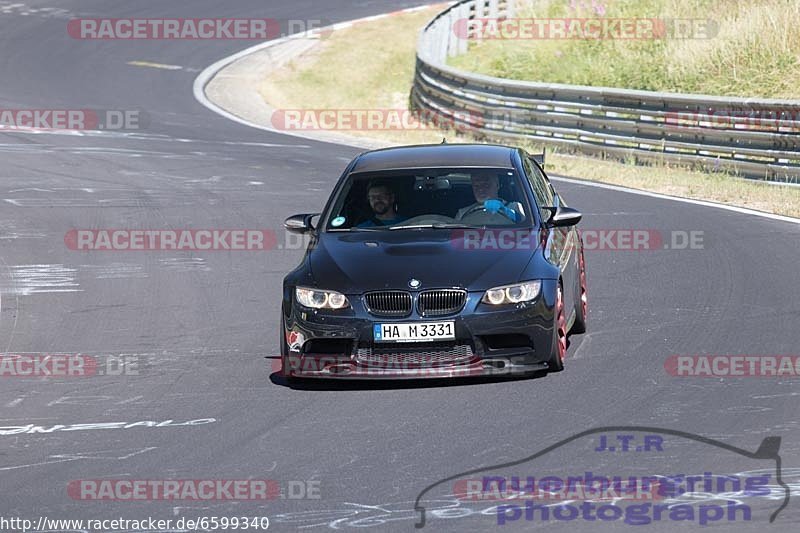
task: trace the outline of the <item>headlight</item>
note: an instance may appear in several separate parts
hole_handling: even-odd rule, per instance
[[[493,305],[514,304],[533,300],[539,295],[541,287],[541,281],[537,280],[535,281],[530,281],[517,284],[492,288],[485,293],[481,301],[488,304]]]
[[[345,296],[339,292],[296,287],[295,293],[297,301],[303,306],[316,309],[341,309],[349,307],[349,302]]]

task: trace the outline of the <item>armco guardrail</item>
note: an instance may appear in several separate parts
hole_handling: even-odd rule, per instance
[[[457,126],[492,139],[507,140],[525,139],[583,153],[648,162],[659,161],[673,163],[700,165],[706,168],[730,171],[748,177],[777,181],[799,182],[800,178],[800,101],[719,97],[508,80],[463,71],[447,65],[447,58],[467,52],[469,40],[464,37],[465,19],[512,18],[515,11],[514,0],[462,0],[438,14],[421,32],[418,45],[415,77],[411,95],[412,108],[447,116]]]

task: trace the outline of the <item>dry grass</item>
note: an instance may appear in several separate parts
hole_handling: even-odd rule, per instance
[[[548,172],[569,176],[576,176],[586,179],[687,198],[706,200],[800,218],[800,187],[794,187],[730,177],[722,174],[712,174],[665,166],[645,167],[558,154],[553,156],[547,155]]]
[[[414,74],[416,37],[421,27],[434,16],[438,9],[429,10],[381,19],[334,33],[332,37],[322,41],[312,60],[301,58],[263,82],[261,93],[267,102],[277,108],[339,109],[387,109],[406,110]],[[429,142],[443,137],[439,131],[394,131],[392,139],[402,143]],[[348,130],[348,134],[365,137],[375,137],[375,131]]]
[[[434,15],[435,9],[383,19],[337,32],[312,54],[273,74],[263,83],[261,92],[266,101],[277,108],[346,109],[406,108],[414,70],[415,47],[418,30]],[[547,158],[547,170],[553,174],[571,176],[684,197],[708,200],[792,216],[800,218],[800,187],[774,185],[667,166],[640,166],[550,152]],[[442,131],[347,131],[348,134],[384,139],[399,144],[440,142]],[[466,137],[457,137],[447,133],[448,142],[471,141]],[[718,0],[704,0],[710,5]],[[672,4],[678,0],[666,0]]]

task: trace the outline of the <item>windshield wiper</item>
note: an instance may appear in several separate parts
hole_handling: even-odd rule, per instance
[[[485,229],[487,226],[480,226],[456,223],[435,223],[433,224],[405,225],[401,226],[393,226],[389,228],[392,231],[406,229]]]
[[[385,231],[386,227],[355,227],[351,228],[330,228],[325,231],[329,232],[350,232],[373,231]]]

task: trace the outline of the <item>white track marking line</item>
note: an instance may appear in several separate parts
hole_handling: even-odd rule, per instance
[[[550,175],[551,179],[563,182],[600,188],[655,198],[665,200],[674,201],[715,208],[726,210],[742,214],[746,214],[796,224],[800,224],[800,218],[796,218],[787,216],[774,214],[742,207],[728,205],[710,201],[678,197],[664,194],[634,189],[616,185],[586,181],[584,180]]]
[[[184,67],[177,65],[173,65],[154,62],[142,60],[127,61],[127,65],[140,67],[161,69],[166,70],[183,70]]]

